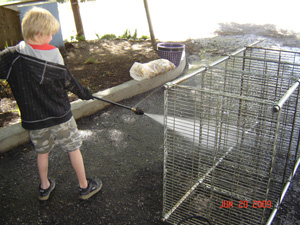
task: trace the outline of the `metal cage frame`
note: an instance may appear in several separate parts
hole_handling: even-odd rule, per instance
[[[201,224],[197,217],[205,218],[213,224],[271,224],[300,162],[299,140],[300,134],[299,102],[300,64],[300,52],[256,47],[252,45],[244,48],[205,67],[165,85],[164,140],[163,215],[163,220],[172,224],[177,224],[185,218],[196,218],[185,222],[185,224]]]

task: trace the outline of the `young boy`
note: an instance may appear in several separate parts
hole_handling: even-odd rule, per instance
[[[72,115],[71,108],[66,91],[70,91],[83,100],[88,100],[93,98],[91,92],[80,84],[70,73],[64,64],[63,58],[57,48],[49,44],[53,35],[59,30],[59,23],[53,15],[47,10],[40,8],[33,8],[25,14],[22,23],[22,33],[25,41],[21,41],[18,45],[5,49],[0,54],[0,79],[6,79],[9,83],[21,113],[22,124],[23,128],[29,130],[30,137],[37,153],[37,162],[41,183],[39,189],[39,200],[47,200],[55,187],[55,180],[48,178],[48,155],[55,145],[59,145],[64,151],[68,152],[71,163],[75,171],[79,184],[80,199],[87,199],[98,192],[102,186],[102,182],[98,180],[87,179],[82,156],[79,148],[82,144],[75,120]]]

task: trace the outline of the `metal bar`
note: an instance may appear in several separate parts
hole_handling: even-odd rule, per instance
[[[262,58],[256,57],[239,56],[238,56],[234,56],[238,58],[249,59],[259,61],[268,62],[272,62],[277,63],[290,65],[293,64],[293,66],[300,66],[300,64],[294,63],[286,61],[281,61],[269,59]],[[299,53],[300,55],[300,52]]]
[[[287,192],[293,178],[296,173],[300,163],[300,158],[298,158],[297,162],[293,171],[288,181],[285,186],[283,191],[279,199],[276,204],[275,208],[273,209],[272,213],[269,218],[266,224],[267,225],[271,225],[271,224],[273,221],[279,208],[279,207],[281,204]]]
[[[288,168],[288,160],[290,157],[290,156],[292,149],[292,145],[293,137],[295,130],[296,126],[297,110],[298,102],[299,92],[299,88],[298,90],[297,100],[296,102],[295,109],[293,115],[293,120],[291,130],[290,132],[291,136],[290,134],[289,146],[287,154],[287,159],[284,170],[282,185],[283,184],[285,183],[286,175]],[[298,141],[297,146],[299,143]]]
[[[300,54],[300,52],[298,51],[293,51],[281,49],[270,48],[262,47],[254,46],[255,49],[259,49],[269,51],[276,51],[288,53]],[[248,46],[251,47],[253,46]]]
[[[94,96],[93,96],[95,99],[109,103],[115,105],[122,107],[127,109],[132,110],[132,108],[118,103],[114,102],[101,98]]]
[[[300,79],[295,83],[293,85],[284,95],[275,105],[274,103],[273,110],[275,112],[279,112],[281,108],[282,108],[284,104],[289,98],[292,94],[298,87],[300,83]]]
[[[233,53],[228,56],[222,58],[212,63],[206,67],[203,67],[193,72],[175,80],[171,82],[166,83],[165,86],[166,88],[170,88],[169,87],[179,83],[192,77],[198,74],[199,73],[203,72],[207,70],[211,67],[214,67],[219,64],[227,60],[232,56],[234,56],[246,50],[247,48],[247,47],[251,47],[255,45],[256,45],[264,40],[264,38],[253,43],[248,46],[240,49]]]
[[[295,155],[295,161],[296,163],[297,159],[300,147],[300,142],[299,144],[300,136],[300,130],[299,128],[298,139]],[[298,101],[300,93],[300,89],[298,89],[297,102],[297,107],[295,108],[298,108]]]

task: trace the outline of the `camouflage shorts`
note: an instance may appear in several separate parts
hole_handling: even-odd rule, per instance
[[[63,151],[67,152],[71,152],[76,150],[81,147],[82,141],[80,135],[77,128],[77,125],[73,117],[70,120],[64,123],[47,128],[36,130],[32,130],[29,132],[31,140],[33,144],[36,151],[42,154],[50,152],[56,145],[59,145]]]

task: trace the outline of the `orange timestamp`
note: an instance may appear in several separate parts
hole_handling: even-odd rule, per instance
[[[246,200],[240,200],[238,206],[240,208],[246,208],[250,207],[255,208],[271,208],[272,206],[272,202],[269,200],[254,200],[249,204],[250,203]],[[227,201],[223,200],[221,204],[220,208],[233,208],[233,201]]]

